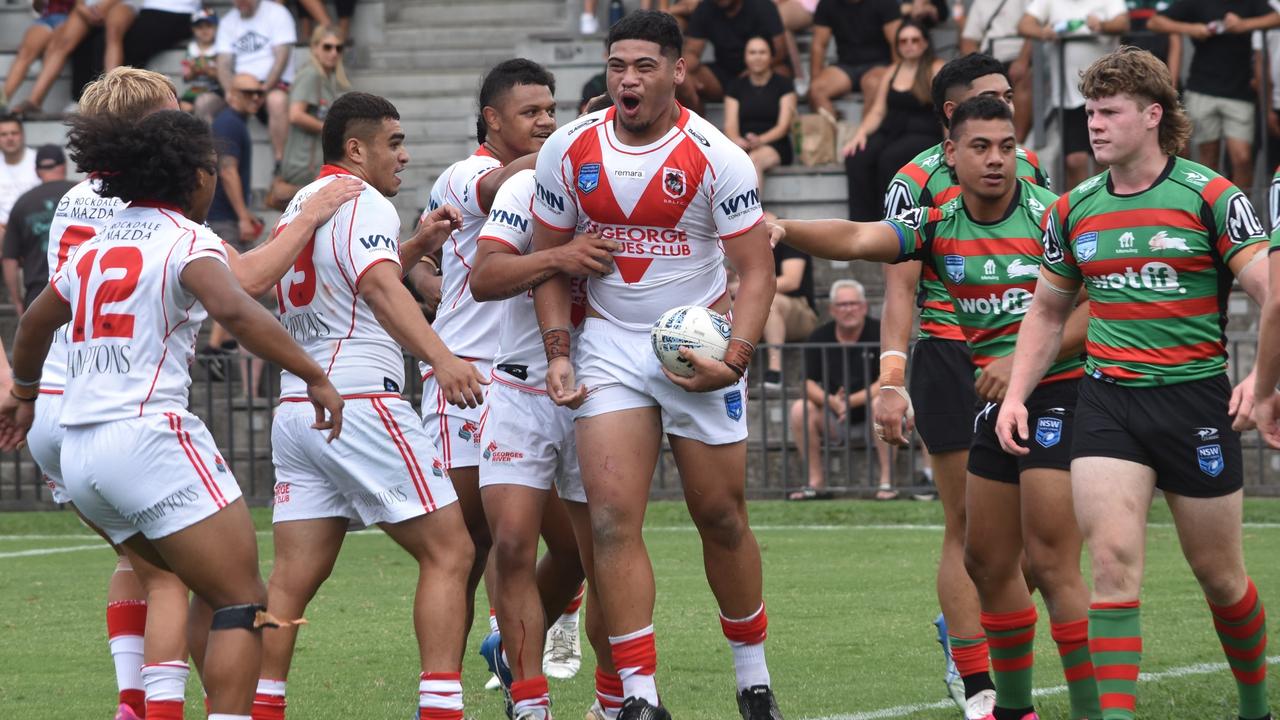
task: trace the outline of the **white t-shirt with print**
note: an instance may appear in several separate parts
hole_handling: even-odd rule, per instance
[[[274,48],[283,45],[290,46],[289,58],[281,78],[284,83],[291,83],[295,72],[292,47],[297,41],[295,20],[292,15],[284,6],[270,0],[261,0],[253,16],[248,18],[242,17],[238,9],[232,9],[219,23],[215,44],[218,54],[229,54],[235,57],[232,73],[244,73],[253,75],[261,81],[265,81],[275,62]]]

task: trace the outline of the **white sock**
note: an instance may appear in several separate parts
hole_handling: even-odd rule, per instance
[[[498,622],[496,614],[490,613],[488,620],[491,633],[498,632],[499,630],[498,626]]]
[[[286,696],[286,691],[287,681],[283,680],[259,679],[258,681],[256,693],[266,695],[282,697]]]
[[[733,654],[738,691],[759,685],[771,685],[770,676],[765,658],[764,643],[751,644],[739,643],[730,641],[730,646]]]
[[[185,697],[185,687],[190,671],[187,663],[180,661],[170,661],[162,663],[142,665],[141,673],[148,701],[182,701]]]
[[[252,720],[251,716],[247,715],[217,714],[209,714],[207,720]]]
[[[558,619],[556,623],[568,632],[576,632],[579,624],[579,616],[577,612],[569,614],[564,614]]]
[[[118,690],[144,689],[143,680],[141,670],[143,663],[143,637],[131,635],[121,635],[109,640],[109,646],[115,667]]]

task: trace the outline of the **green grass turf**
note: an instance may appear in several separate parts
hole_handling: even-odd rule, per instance
[[[932,579],[940,540],[941,508],[935,503],[838,502],[795,504],[768,502],[751,505],[763,552],[770,619],[769,661],[782,708],[790,720],[843,715],[858,717],[957,718],[955,709],[920,708],[872,716],[870,712],[942,700],[941,660],[931,623],[937,612]],[[69,512],[0,514],[0,684],[0,707],[5,718],[109,718],[114,707],[114,676],[105,641],[103,603],[113,557],[105,547],[37,556],[14,556],[21,551],[97,544]],[[416,702],[416,652],[409,615],[414,567],[407,556],[379,533],[350,537],[332,577],[307,611],[311,624],[301,631],[289,693],[291,719],[409,718]],[[731,660],[703,574],[697,538],[680,504],[656,502],[649,514],[647,538],[659,582],[657,614],[660,683],[664,700],[679,720],[736,718]],[[1144,603],[1144,672],[1159,672],[1224,661],[1203,600],[1180,557],[1165,505],[1158,502],[1152,513]],[[1139,709],[1144,718],[1234,718],[1234,686],[1226,670],[1149,681],[1140,686]],[[1246,505],[1247,522],[1278,525],[1249,527],[1245,536],[1251,570],[1266,602],[1280,608],[1280,570],[1272,560],[1280,551],[1280,501],[1254,500]],[[469,718],[502,718],[499,694],[480,689],[488,675],[474,649],[483,637],[486,602],[481,598],[463,675]],[[575,680],[550,682],[558,718],[576,720],[591,702],[592,655],[584,646],[584,669]],[[1061,673],[1043,609],[1037,642],[1037,687],[1061,685]],[[1066,718],[1066,695],[1059,693],[1039,698],[1041,717]],[[188,717],[202,717],[197,680],[189,683]],[[264,574],[269,571],[270,536],[260,535]],[[259,529],[270,529],[267,511],[254,510]]]

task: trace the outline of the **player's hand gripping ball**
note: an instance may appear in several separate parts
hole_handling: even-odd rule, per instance
[[[651,330],[651,345],[656,356],[663,366],[676,376],[691,377],[695,374],[692,364],[680,356],[679,350],[685,346],[695,353],[716,361],[722,361],[730,338],[732,326],[725,317],[708,308],[700,306],[680,306],[667,311],[656,321]]]

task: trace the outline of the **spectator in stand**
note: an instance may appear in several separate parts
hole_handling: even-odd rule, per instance
[[[219,83],[225,88],[230,87],[233,75],[250,74],[260,82],[267,93],[264,106],[258,110],[258,118],[268,124],[274,159],[277,164],[282,160],[289,126],[288,114],[289,88],[294,78],[293,47],[297,40],[294,18],[284,6],[270,0],[234,0],[234,7],[219,23],[216,42]]]
[[[786,31],[793,33],[798,33],[810,28],[814,22],[814,14],[819,0],[774,0]]]
[[[941,141],[943,135],[932,105],[932,79],[944,62],[935,56],[929,35],[922,25],[906,19],[897,28],[895,39],[899,59],[882,79],[854,136],[841,150],[846,169],[850,218],[856,221],[873,221],[883,218],[882,199],[894,174],[923,150]]]
[[[1130,34],[1121,37],[1122,45],[1130,45],[1147,50],[1165,62],[1169,69],[1175,86],[1181,87],[1181,61],[1183,49],[1181,35],[1169,35],[1151,32],[1148,27],[1149,20],[1156,14],[1165,12],[1172,5],[1172,0],[1126,0],[1130,21]]]
[[[909,0],[902,3],[901,10],[903,18],[912,20],[922,25],[927,29],[930,29],[938,24],[947,20],[949,16],[949,10],[946,0]]]
[[[281,177],[287,184],[300,187],[314,181],[323,163],[320,133],[329,107],[338,97],[351,89],[342,60],[344,48],[338,28],[331,26],[317,26],[311,37],[310,48],[310,61],[303,64],[299,70],[290,91],[290,127],[284,158],[281,167]]]
[[[1030,0],[1018,27],[1019,33],[1029,39],[1063,44],[1061,54],[1056,46],[1050,49],[1051,88],[1047,105],[1048,110],[1062,109],[1062,113],[1052,112],[1051,120],[1057,125],[1061,140],[1061,150],[1065,158],[1066,188],[1073,188],[1089,175],[1092,156],[1084,107],[1085,101],[1079,90],[1077,79],[1087,67],[1117,47],[1117,36],[1129,31],[1129,16],[1124,0]]]
[[[723,99],[725,89],[731,81],[746,72],[744,54],[748,40],[757,36],[768,38],[773,47],[772,65],[774,71],[790,76],[784,26],[777,8],[771,0],[702,0],[690,17],[685,37],[684,57],[686,65],[686,79],[678,88],[681,101],[696,112],[702,112],[703,102],[717,102]],[[702,64],[701,57],[708,41],[714,50],[714,62]]]
[[[20,196],[14,204],[4,232],[2,258],[4,282],[8,290],[10,301],[20,316],[49,282],[47,251],[50,227],[56,207],[61,199],[76,183],[68,180],[64,153],[58,145],[43,145],[36,152],[36,171],[41,183]]]
[[[812,38],[809,101],[814,111],[836,117],[833,101],[854,91],[862,92],[864,99],[873,97],[888,68],[897,58],[893,44],[901,17],[901,9],[896,0],[820,0],[815,12]],[[833,36],[836,42],[837,62],[833,65],[826,65],[827,46]]]
[[[44,53],[54,33],[66,20],[74,7],[74,0],[32,0],[32,9],[39,14],[25,32],[0,94],[0,106],[6,106],[21,86],[32,63]]]
[[[1193,127],[1191,141],[1196,161],[1229,177],[1236,186],[1248,192],[1253,183],[1253,150],[1256,89],[1251,81],[1252,67],[1250,33],[1280,26],[1280,15],[1264,0],[1177,0],[1166,11],[1151,17],[1147,27],[1156,32],[1185,34],[1191,38],[1194,49],[1184,96],[1184,103]],[[1230,171],[1220,168],[1221,138],[1225,138]]]
[[[763,195],[765,172],[780,165],[790,165],[794,157],[790,134],[798,101],[793,80],[773,71],[773,46],[768,39],[758,36],[749,40],[744,51],[747,74],[731,80],[726,89],[724,130],[728,138],[747,151],[756,169],[760,191]]]
[[[222,98],[224,92],[218,81],[216,44],[217,14],[202,8],[191,16],[193,39],[188,43],[186,56],[183,61],[183,76],[187,86],[179,100],[181,109],[187,112],[192,112],[211,123],[213,118],[225,104]]]
[[[123,64],[144,69],[156,55],[190,39],[192,35],[191,17],[201,9],[199,0],[131,0],[116,5],[105,18],[105,35],[106,47],[103,64],[106,72]]]
[[[792,500],[828,499],[832,495],[827,488],[822,444],[835,445],[867,433],[865,427],[869,399],[876,390],[876,383],[873,379],[879,360],[879,322],[867,317],[868,306],[863,285],[851,279],[841,279],[833,283],[830,293],[832,321],[819,326],[808,338],[808,342],[828,344],[833,347],[807,349],[805,353],[805,397],[794,402],[789,411],[790,429],[798,450],[806,454],[808,469],[808,486],[789,495]],[[888,500],[898,496],[892,485],[892,452],[887,444],[873,437],[879,468],[879,483],[877,499]],[[867,347],[850,349],[836,346],[866,343]]]
[[[298,0],[298,4],[305,13],[303,17],[303,26],[307,37],[315,31],[310,25],[336,27],[340,41],[347,45],[351,44],[350,26],[353,17],[356,0],[333,0],[337,17],[336,25],[329,13],[324,0]]]
[[[0,153],[4,160],[0,164],[0,233],[8,222],[10,211],[18,198],[28,190],[40,183],[40,179],[36,172],[35,151],[25,145],[25,136],[21,119],[14,115],[0,116]]]
[[[802,341],[809,337],[817,325],[814,296],[812,260],[808,255],[785,244],[780,244],[773,249],[776,281],[776,290],[762,335],[763,341],[769,345],[764,383],[765,387],[771,389],[780,389],[784,379],[782,375],[782,343]]]
[[[26,100],[10,109],[12,113],[25,117],[33,117],[41,114],[44,101],[70,56],[90,34],[103,26],[105,18],[121,0],[76,0],[74,8],[67,18],[54,32],[50,38],[44,52],[41,69]]]
[[[1015,116],[1015,133],[1019,143],[1023,143],[1029,134],[1034,118],[1032,76],[1029,71],[1032,49],[1031,43],[1020,36],[1017,29],[1028,0],[975,0],[969,10],[959,44],[960,56],[981,52],[993,56],[1004,65],[1010,77],[1014,93],[1014,105],[1019,109]]]
[[[1257,80],[1260,97],[1264,98],[1268,109],[1266,115],[1266,131],[1268,135],[1266,169],[1273,169],[1280,165],[1280,29],[1269,29],[1265,31],[1255,31],[1252,35],[1252,43],[1255,63],[1254,76]],[[1271,8],[1280,10],[1280,0],[1271,0]],[[1280,200],[1280,196],[1273,195],[1273,204]],[[1273,180],[1272,192],[1277,193],[1277,186]],[[1261,85],[1265,78],[1265,88]]]

